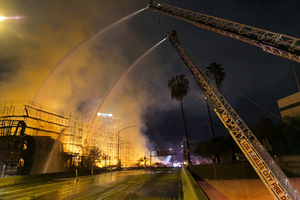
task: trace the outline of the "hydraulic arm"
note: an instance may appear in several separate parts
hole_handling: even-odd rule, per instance
[[[276,163],[243,121],[229,104],[215,86],[206,75],[197,65],[193,60],[181,47],[178,42],[178,38],[174,30],[168,38],[178,52],[182,59],[194,76],[194,78],[214,107],[214,110],[239,147],[242,151],[263,182],[275,199],[283,200],[288,199],[299,199],[299,194],[289,180]]]
[[[156,2],[151,1],[148,7],[156,11],[175,18],[189,22],[199,27],[236,39],[253,45],[261,48],[265,51],[275,55],[280,56],[300,63],[300,39],[293,37],[260,29],[223,19],[200,13],[198,13],[180,8]]]

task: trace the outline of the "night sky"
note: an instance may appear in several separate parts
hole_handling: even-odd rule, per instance
[[[291,65],[291,61],[265,52],[261,49],[231,38],[199,28],[186,22],[157,13],[147,9],[107,29],[113,23],[147,6],[149,1],[143,0],[78,1],[72,0],[0,0],[0,16],[21,16],[18,20],[0,20],[0,101],[13,100],[34,100],[39,103],[68,112],[83,118],[92,119],[107,93],[121,76],[123,76],[107,98],[99,112],[111,113],[124,119],[122,124],[118,124],[119,128],[132,125],[139,126],[138,134],[146,135],[150,140],[158,143],[158,147],[163,148],[173,147],[184,138],[184,129],[179,102],[172,100],[167,85],[172,76],[184,74],[190,83],[190,91],[183,101],[189,137],[191,140],[208,141],[211,137],[208,115],[203,93],[199,89],[191,74],[169,41],[165,41],[132,66],[145,52],[167,36],[168,31],[177,30],[180,44],[194,59],[202,70],[214,61],[225,68],[226,76],[221,88],[222,94],[247,124],[258,122],[261,117],[269,117],[275,121],[279,120],[237,93],[238,92],[280,117],[277,100],[297,92],[298,90]],[[300,34],[300,2],[296,0],[285,1],[237,0],[196,1],[162,0],[163,3],[206,14],[251,26],[299,38]],[[229,134],[211,109],[216,136]],[[300,64],[293,62],[296,72],[300,76]]]

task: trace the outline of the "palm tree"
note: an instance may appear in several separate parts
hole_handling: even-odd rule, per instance
[[[214,62],[215,63],[212,63],[206,68],[207,70],[206,74],[209,76],[211,76],[215,82],[220,93],[221,82],[224,81],[225,75],[224,69],[225,71],[225,69],[221,67],[221,64],[218,64]],[[210,111],[208,103],[207,98],[205,98],[206,100],[207,108],[210,121],[211,128],[212,132],[213,138],[215,138],[214,130],[213,128],[212,121],[210,113]]]
[[[206,74],[209,76],[211,76],[213,80],[214,80],[219,91],[220,93],[221,82],[224,81],[225,75],[224,69],[225,71],[225,69],[221,67],[221,64],[218,64],[214,62],[215,63],[212,63],[206,68],[207,70]],[[213,137],[214,140],[215,138],[215,136],[212,121],[210,113],[209,104],[208,106],[207,98],[206,100],[207,108],[210,121],[211,128]],[[217,154],[217,160],[220,161],[219,154]]]
[[[184,125],[185,131],[186,140],[187,144],[188,164],[189,165],[191,164],[189,148],[188,136],[187,131],[185,118],[184,116],[183,105],[182,101],[184,96],[186,96],[189,90],[189,82],[186,78],[185,80],[185,75],[181,74],[183,75],[175,75],[177,76],[170,78],[172,79],[168,81],[168,88],[170,89],[171,93],[171,98],[177,100],[175,101],[179,101],[181,104],[181,108]]]
[[[215,63],[211,63],[206,69],[207,69],[207,74],[212,77],[215,82],[218,89],[220,92],[221,82],[224,81],[225,75],[224,69],[225,71],[225,69],[221,67],[221,64],[218,64],[214,62]]]

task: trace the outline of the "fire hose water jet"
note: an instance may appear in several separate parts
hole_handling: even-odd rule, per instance
[[[47,173],[49,171],[48,169],[50,165],[51,162],[53,162],[54,158],[55,151],[59,146],[60,139],[65,130],[66,129],[63,129],[58,136],[53,145],[50,153],[46,161],[43,171],[43,173]]]
[[[63,59],[61,59],[55,67],[50,73],[42,84],[38,91],[35,95],[33,99],[34,103],[35,102],[38,95],[42,89],[43,87],[54,72],[68,57],[82,46],[92,39],[103,33],[114,26],[127,19],[145,10],[147,8],[143,8],[119,20],[107,27],[93,35],[85,40],[79,44],[72,50],[63,57]]]
[[[166,40],[168,38],[165,38],[159,42],[151,48],[146,52],[137,60],[130,66],[127,70],[115,83],[110,89],[107,93],[106,96],[105,96],[97,110],[96,114],[95,114],[91,123],[91,125],[87,135],[86,138],[87,139],[89,135],[91,129],[93,125],[96,118],[98,112],[100,112],[100,110],[105,101],[110,94],[113,90],[116,87],[123,77],[125,77],[134,66],[143,58],[156,47]]]

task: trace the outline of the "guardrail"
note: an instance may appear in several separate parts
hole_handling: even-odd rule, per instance
[[[209,199],[202,189],[194,179],[190,173],[184,165],[181,170],[181,176],[183,195],[183,199],[190,200],[190,199],[197,200],[209,200]]]

